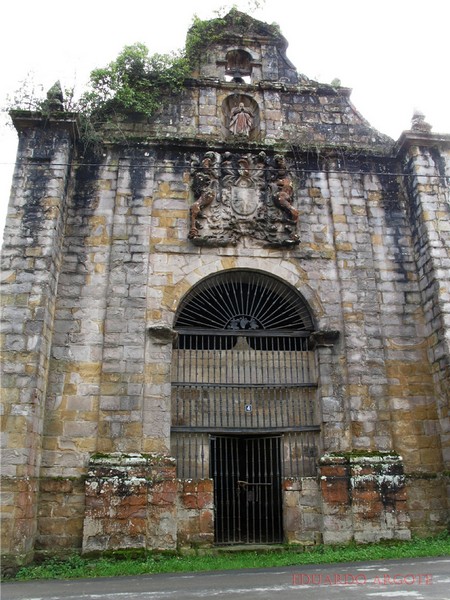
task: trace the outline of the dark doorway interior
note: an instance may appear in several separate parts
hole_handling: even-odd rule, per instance
[[[215,523],[215,543],[220,544],[262,544],[282,542],[281,460],[281,436],[264,437],[224,436],[212,436],[211,441],[211,466],[214,483]]]

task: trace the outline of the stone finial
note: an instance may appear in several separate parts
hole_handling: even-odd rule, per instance
[[[420,110],[415,110],[412,117],[411,126],[411,131],[419,132],[424,133],[429,133],[433,127],[425,121],[425,116]]]
[[[48,107],[50,111],[64,111],[64,99],[62,90],[61,85],[58,80],[47,92],[47,99]]]

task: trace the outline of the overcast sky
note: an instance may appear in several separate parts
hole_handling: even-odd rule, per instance
[[[424,113],[434,132],[450,132],[450,0],[260,0],[238,0],[232,3],[221,0],[128,0],[122,3],[105,0],[79,0],[73,3],[63,3],[59,0],[8,2],[2,9],[3,28],[0,38],[0,50],[3,61],[0,80],[0,107],[4,107],[24,80],[33,80],[37,89],[42,86],[42,96],[59,79],[63,87],[74,87],[78,94],[83,92],[91,71],[114,60],[125,45],[142,42],[153,52],[165,53],[182,48],[194,14],[203,19],[213,18],[234,6],[262,21],[278,23],[289,44],[287,54],[299,72],[326,84],[339,77],[343,86],[353,88],[352,102],[363,116],[378,130],[397,139],[403,130],[409,129],[413,110],[418,109]],[[0,228],[6,211],[18,137],[8,123],[9,117],[2,111],[0,129]]]

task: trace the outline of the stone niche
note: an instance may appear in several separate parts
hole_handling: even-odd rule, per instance
[[[236,93],[226,97],[222,104],[222,133],[225,138],[239,140],[246,139],[249,141],[258,141],[260,138],[260,112],[258,103],[250,96],[246,94]],[[238,110],[241,104],[251,117],[251,124],[248,133],[235,133],[230,129],[230,125],[234,111]]]
[[[213,526],[213,489],[212,480],[208,479],[192,482],[175,479],[175,459],[164,455],[136,453],[132,454],[112,453],[103,455],[98,454],[91,457],[85,488],[86,499],[82,550],[85,555],[118,550],[153,550],[175,549],[180,545],[211,545],[214,537]]]
[[[345,543],[353,540],[362,543],[366,543],[389,539],[410,539],[409,519],[406,510],[406,490],[402,459],[397,454],[388,452],[366,453],[353,453],[331,454],[322,457],[320,461],[320,480],[323,503],[323,540],[325,544]]]

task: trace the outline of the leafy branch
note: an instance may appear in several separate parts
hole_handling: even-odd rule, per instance
[[[149,116],[153,114],[160,108],[165,97],[180,92],[184,81],[189,72],[187,61],[181,54],[157,54],[149,55],[147,47],[142,42],[124,48],[115,61],[111,62],[107,67],[95,69],[90,76],[90,89],[80,98],[80,108],[81,112],[88,115],[105,116],[116,114],[139,113]]]

